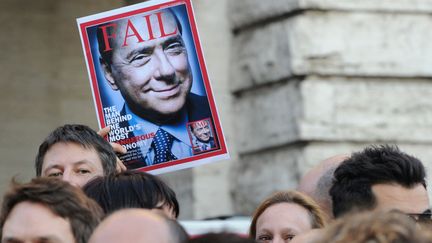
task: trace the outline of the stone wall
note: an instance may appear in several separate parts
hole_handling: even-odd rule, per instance
[[[238,131],[236,139],[240,159],[232,176],[233,180],[234,209],[238,212],[249,213],[266,196],[274,190],[294,188],[300,176],[309,168],[324,158],[340,153],[349,153],[372,143],[396,143],[404,150],[417,156],[424,161],[432,173],[432,155],[429,150],[432,140],[429,135],[432,131],[432,102],[429,97],[432,93],[432,29],[432,2],[424,0],[411,1],[403,0],[382,1],[284,0],[261,1],[257,0],[239,0],[230,2],[230,20],[233,34],[232,71],[231,91],[234,97],[235,127]]]
[[[0,165],[0,193],[5,190],[12,176],[16,176],[20,180],[25,181],[34,176],[34,159],[39,145],[52,129],[64,123],[81,123],[86,124],[96,129],[97,125],[91,95],[75,18],[87,15],[119,6],[118,1],[106,1],[97,4],[82,0],[72,1],[43,0],[37,1],[14,0],[0,0],[0,21],[2,25],[3,33],[0,38],[0,42],[3,52],[0,58],[0,65],[1,79],[0,101],[3,110],[0,116],[0,152],[2,159]]]

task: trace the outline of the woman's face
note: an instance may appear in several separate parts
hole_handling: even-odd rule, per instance
[[[269,207],[258,217],[256,225],[256,235],[255,239],[259,242],[272,243],[281,243],[290,242],[297,234],[303,233],[312,229],[309,213],[305,208],[294,203],[279,203]]]

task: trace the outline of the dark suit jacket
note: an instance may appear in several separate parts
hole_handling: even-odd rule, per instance
[[[200,147],[194,147],[193,149],[195,154],[196,153],[200,153],[214,149],[216,146],[215,140],[214,137],[210,137],[209,141],[206,143],[204,143],[210,147],[205,150],[204,150]]]
[[[195,95],[197,94],[190,93],[188,96],[185,104],[188,115],[189,122],[197,121],[208,118],[212,118],[211,112],[207,98],[207,97],[203,96]],[[145,162],[143,157],[137,158],[136,154],[142,154],[138,146],[134,151],[128,151],[128,154],[120,156],[120,159],[124,162],[128,169],[134,169],[144,167],[148,165]],[[124,121],[119,123],[120,127],[127,127],[130,125],[128,121]],[[126,114],[124,106],[121,112],[122,116]],[[129,132],[129,138],[134,137],[133,132]],[[131,156],[131,152],[135,154],[134,156]],[[213,127],[213,120],[211,119]]]

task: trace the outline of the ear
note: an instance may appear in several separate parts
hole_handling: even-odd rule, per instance
[[[118,85],[117,87],[114,77],[113,79],[112,70],[110,64],[107,63],[103,58],[99,58],[100,65],[103,69],[104,73],[104,75],[110,86],[114,91],[117,91],[118,89]]]

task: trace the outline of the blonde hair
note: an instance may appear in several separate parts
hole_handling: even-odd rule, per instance
[[[420,243],[432,243],[431,232],[427,230],[423,227],[421,228],[416,225],[416,222],[408,216],[399,212],[380,212],[372,211],[367,213],[364,212],[360,213],[347,215],[339,219],[327,228],[322,237],[318,240],[314,241],[314,243],[325,243],[329,242],[336,243],[362,243],[366,242],[371,243],[409,243],[413,242]]]
[[[304,208],[308,211],[312,228],[321,228],[325,226],[324,215],[322,211],[314,200],[308,196],[304,194],[297,191],[289,190],[291,191],[280,191],[273,194],[262,202],[257,208],[254,213],[250,227],[249,234],[251,238],[256,238],[256,226],[257,220],[266,209],[276,204],[283,203],[293,203],[298,205]]]

